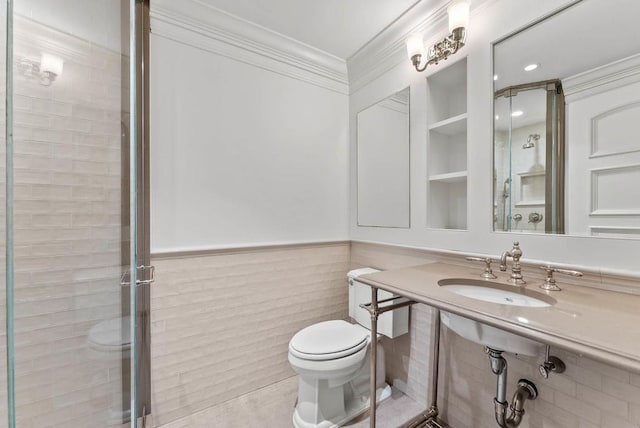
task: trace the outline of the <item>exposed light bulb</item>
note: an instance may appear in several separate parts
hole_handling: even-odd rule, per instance
[[[423,35],[415,33],[409,36],[406,40],[407,52],[409,59],[416,55],[424,55],[424,46]]]

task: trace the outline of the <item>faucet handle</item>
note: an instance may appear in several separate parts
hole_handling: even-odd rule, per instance
[[[559,374],[564,372],[566,370],[566,366],[564,362],[559,358],[555,356],[550,356],[550,346],[546,344],[545,351],[545,359],[543,363],[539,365],[539,372],[543,378],[548,379],[550,372],[554,372]]]
[[[513,242],[513,247],[511,251],[511,255],[513,259],[516,264],[518,262],[523,253],[521,249],[520,248],[518,240]]]
[[[580,277],[584,275],[580,272],[575,270],[568,270],[554,267],[550,265],[539,266],[547,272],[547,276],[543,284],[542,283],[539,287],[545,290],[552,291],[559,291],[562,289],[556,285],[556,281],[553,276],[554,272],[556,272],[572,276]]]
[[[484,258],[482,257],[466,257],[466,260],[471,261],[477,261],[484,262],[485,264],[485,268],[484,272],[480,275],[482,278],[489,279],[496,279],[497,277],[492,271],[491,267],[491,263],[495,260],[489,257]]]

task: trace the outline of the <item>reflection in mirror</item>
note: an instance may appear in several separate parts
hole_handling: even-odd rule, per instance
[[[494,44],[494,230],[540,233],[564,233],[576,235],[640,238],[640,160],[640,28],[636,21],[640,13],[640,1],[620,0],[614,8],[599,0],[582,0]]]
[[[409,144],[409,87],[400,91],[359,112],[357,116],[357,180],[358,226],[364,226],[406,228],[410,227],[410,211]]]
[[[564,207],[563,192],[564,186],[563,163],[554,162],[554,158],[562,158],[564,153],[564,98],[560,82],[556,80],[511,86],[503,89],[495,94],[494,183],[495,194],[493,199],[499,203],[494,206],[495,226],[497,230],[507,231],[518,230],[523,231],[564,233]]]

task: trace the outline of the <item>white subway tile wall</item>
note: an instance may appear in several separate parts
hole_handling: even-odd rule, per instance
[[[301,328],[325,320],[347,318],[348,289],[346,276],[349,266],[349,243],[338,243],[244,251],[219,252],[210,255],[175,257],[152,257],[156,269],[156,281],[151,290],[151,348],[152,404],[154,424],[160,426],[295,375],[287,360],[289,339]]]
[[[568,365],[565,374],[552,374],[546,380],[538,373],[538,366],[545,356],[525,357],[504,353],[508,363],[508,399],[515,391],[515,385],[520,378],[526,378],[535,382],[540,395],[535,401],[526,403],[526,413],[521,428],[640,428],[640,373],[634,373],[614,367],[553,347],[551,353],[558,356]],[[493,411],[493,400],[495,396],[496,378],[490,370],[488,360],[483,347],[460,337],[443,326],[442,333],[439,390],[439,406],[445,420],[456,428],[494,428],[496,424]],[[451,256],[442,256],[429,252],[395,247],[353,242],[352,247],[352,263],[388,269],[422,264],[440,260],[451,260]],[[427,331],[417,334],[429,342],[428,327],[415,324],[412,316],[411,337],[411,350],[398,350],[406,367],[423,364],[414,360],[423,358],[424,346],[419,346],[419,351],[414,350],[414,338],[421,327]],[[422,368],[414,374],[409,369],[407,383],[428,384],[428,371]],[[417,374],[421,377],[417,382],[411,379]],[[407,393],[416,397],[415,393],[408,388]]]
[[[17,418],[19,428],[67,427],[72,428],[105,428],[116,421],[121,403],[121,356],[119,352],[96,352],[88,343],[89,330],[99,322],[121,316],[120,237],[125,231],[120,225],[121,197],[120,54],[22,17],[16,17],[14,28],[15,64],[26,58],[38,60],[44,51],[64,59],[63,73],[49,86],[42,86],[37,78],[29,78],[15,65],[14,99],[15,146],[15,347]],[[0,392],[1,409],[0,426],[6,426],[6,387],[1,387]],[[7,360],[1,357],[0,372],[5,373]],[[5,333],[3,327],[0,350],[4,354]],[[3,136],[5,111],[3,100],[1,111]],[[4,159],[0,178],[4,189]],[[4,238],[4,208],[1,225]],[[3,259],[1,266],[3,279],[5,263]]]

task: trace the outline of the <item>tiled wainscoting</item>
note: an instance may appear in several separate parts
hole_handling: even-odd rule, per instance
[[[346,274],[349,268],[350,243],[338,243],[223,251],[209,253],[154,256],[153,260],[157,273],[151,296],[152,400],[154,426],[160,426],[293,376],[287,357],[289,339],[301,328],[323,320],[346,318],[348,313]]]
[[[467,265],[462,257],[406,248],[354,242],[227,251],[153,257],[158,273],[152,292],[152,355],[153,425],[205,427],[212,419],[233,427],[235,422],[248,420],[233,414],[271,391],[279,391],[280,401],[263,398],[265,405],[274,407],[273,419],[284,420],[293,407],[295,382],[287,360],[287,342],[298,329],[319,321],[347,317],[347,290],[345,276],[349,269],[366,266],[389,269],[440,261]],[[536,369],[544,357],[518,357],[508,354],[508,394],[509,400],[518,379],[527,377],[537,385],[540,395],[536,401],[527,403],[522,428],[638,428],[640,424],[640,375],[613,367],[558,349],[552,351],[567,363],[567,371],[561,375],[553,374],[545,381]],[[441,347],[439,404],[443,417],[455,428],[494,428],[493,402],[496,381],[482,347],[470,342],[443,328]],[[410,334],[393,340],[385,339],[387,379],[423,408],[427,407],[429,380],[429,353],[433,310],[424,305],[414,305],[411,312]],[[260,409],[250,409],[251,415],[260,415]],[[617,278],[623,283],[629,279]]]
[[[518,380],[524,377],[536,383],[539,393],[537,400],[525,404],[526,415],[521,426],[527,428],[638,428],[640,424],[640,376],[561,350],[552,348],[552,354],[559,356],[568,365],[564,374],[552,374],[544,380],[538,372],[538,365],[543,361],[543,357],[516,357],[512,354],[504,353],[508,363],[508,399],[510,400]],[[463,339],[445,328],[443,332],[443,353],[441,363],[440,389],[443,397],[442,409],[449,423],[456,428],[495,428],[493,401],[496,379],[489,369],[488,359],[481,346]]]
[[[543,355],[536,357],[516,357],[510,354],[504,354],[508,362],[508,398],[510,399],[519,378],[531,379],[537,386],[540,394],[537,400],[526,403],[526,414],[521,428],[640,428],[640,374],[626,371],[559,349],[552,349],[552,354],[560,356],[567,366],[565,374],[551,374],[547,380],[538,375],[538,366],[543,360]],[[466,340],[443,327],[442,333],[439,388],[440,409],[445,419],[455,428],[492,428],[496,426],[493,410],[496,380],[489,368],[488,359],[482,347]],[[413,249],[353,242],[351,256],[353,265],[367,265],[384,269],[396,268],[427,263],[431,261],[443,261],[466,264],[461,257],[444,255]],[[413,323],[410,342],[398,344],[398,354],[388,362],[388,370],[398,377],[407,376],[403,373],[408,371],[407,385],[425,385],[428,380],[428,371],[424,367],[420,354],[423,350],[422,340],[429,342],[427,322],[431,310],[420,308],[419,317],[425,320],[424,325]],[[629,279],[615,278],[611,282],[628,283]],[[612,324],[612,334],[625,334],[617,330]],[[594,275],[597,281],[603,281],[598,275]]]

